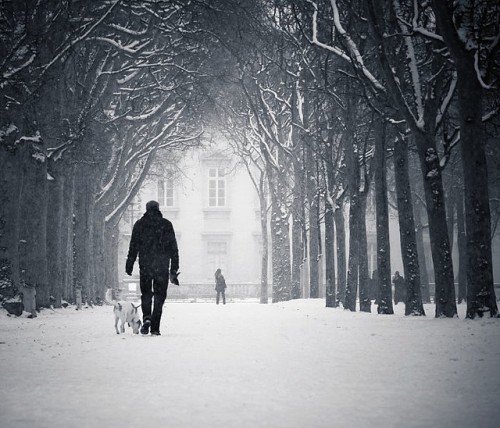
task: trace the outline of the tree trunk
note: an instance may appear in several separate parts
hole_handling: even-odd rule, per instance
[[[302,237],[302,231],[304,220],[303,214],[304,200],[304,194],[303,190],[304,184],[304,175],[302,172],[302,163],[300,159],[294,161],[294,182],[292,208],[292,254],[291,277],[292,286],[291,293],[291,298],[296,299],[301,298],[302,293],[300,279],[300,267],[304,258],[304,245]]]
[[[467,235],[467,318],[482,316],[484,312],[489,311],[491,316],[498,316],[498,310],[494,288],[493,279],[491,241],[491,231],[487,165],[483,137],[482,110],[482,96],[483,90],[476,73],[475,55],[480,55],[472,49],[468,49],[461,41],[453,24],[454,20],[453,13],[447,2],[432,0],[432,7],[434,11],[445,42],[448,47],[457,71],[457,90],[460,119],[460,142],[462,162],[464,175],[465,205],[465,219]]]
[[[314,171],[313,167],[314,161],[311,150],[307,149],[307,189],[308,209],[309,237],[309,252],[308,256],[309,264],[309,278],[310,298],[319,298],[319,272],[318,268],[319,252],[318,225],[317,213],[318,201],[316,193],[317,185],[314,178]]]
[[[90,181],[92,177],[90,173],[91,169],[86,163],[76,164],[75,179],[76,190],[75,194],[74,223],[74,238],[73,243],[74,265],[74,286],[77,303],[77,309],[81,309],[82,301],[88,301],[92,293],[91,276],[91,270],[89,264],[92,245],[92,210],[93,198],[92,187]]]
[[[430,294],[429,276],[428,274],[425,250],[423,236],[423,226],[421,216],[421,205],[419,201],[414,201],[414,215],[416,236],[416,240],[418,256],[419,265],[420,269],[421,287],[421,291],[423,303],[431,303]]]
[[[286,193],[279,182],[278,177],[274,177],[274,173],[269,167],[268,172],[268,180],[271,198],[271,235],[272,243],[271,250],[273,281],[273,286],[272,301],[275,302],[290,300],[290,283],[291,279],[290,262],[290,248],[288,218],[284,204],[280,199]]]
[[[335,271],[335,219],[336,201],[332,200],[332,195],[335,185],[335,176],[333,152],[333,138],[327,148],[326,175],[327,188],[325,196],[325,215],[324,219],[325,225],[325,273],[326,287],[325,291],[326,307],[337,307],[337,297]]]
[[[389,220],[388,213],[387,187],[386,168],[386,145],[385,124],[380,118],[375,125],[375,152],[374,156],[375,178],[376,216],[377,238],[377,265],[379,289],[379,297],[377,310],[379,314],[393,314],[391,279],[390,254]]]
[[[457,315],[455,295],[453,269],[448,234],[442,177],[434,139],[428,137],[423,131],[415,134],[423,180],[432,256],[435,275],[435,289],[436,317],[453,317]]]
[[[483,137],[482,112],[482,89],[476,77],[472,58],[468,58],[467,66],[458,67],[458,79],[457,84],[460,115],[460,143],[464,176],[465,200],[466,244],[467,252],[467,317],[472,319],[488,311],[492,317],[499,315],[493,281],[491,238],[491,226],[487,166]],[[471,56],[470,51],[467,56]]]
[[[457,197],[457,235],[459,259],[458,286],[458,303],[466,302],[467,290],[467,239],[466,235],[464,214],[463,201],[463,197]]]
[[[23,187],[24,175],[24,170],[20,167],[21,157],[20,148],[12,149],[6,145],[0,146],[0,182],[0,272],[1,294],[5,297],[13,297],[20,289],[19,249],[20,233],[20,211],[21,195]]]
[[[325,220],[324,218],[325,226],[325,266],[326,288],[325,292],[326,302],[326,307],[336,307],[337,305],[336,297],[335,274],[335,255],[334,251],[335,241],[334,218],[334,208],[329,201],[328,198],[325,198]]]
[[[343,201],[337,201],[338,206],[334,213],[335,226],[336,230],[337,259],[337,267],[338,289],[337,302],[342,302],[343,306],[345,303],[346,281],[346,249],[345,226],[343,206]]]
[[[360,180],[359,173],[358,155],[354,139],[354,131],[351,129],[347,134],[349,141],[346,141],[346,156],[349,169],[349,177],[348,177],[350,201],[349,208],[349,253],[347,279],[345,297],[344,308],[352,311],[356,311],[356,302],[358,287],[359,253],[359,224],[361,204],[360,200],[359,185]]]
[[[263,186],[261,186],[262,191],[259,195],[260,207],[260,215],[261,229],[262,245],[261,268],[261,282],[260,303],[264,304],[268,304],[268,251],[269,247],[268,238],[268,226],[267,205],[267,201],[265,196],[263,193]]]
[[[347,277],[344,308],[352,311],[356,311],[356,301],[358,285],[359,255],[358,237],[359,229],[358,221],[359,217],[359,195],[357,191],[356,194],[351,196],[349,211],[349,253]]]
[[[73,285],[73,253],[74,223],[73,214],[74,216],[75,194],[75,169],[74,165],[69,170],[68,175],[66,179],[66,183],[64,195],[64,233],[61,254],[63,270],[62,277],[64,284],[63,298],[70,303],[75,301]]]
[[[119,287],[120,286],[119,279],[120,272],[118,272],[118,260],[119,238],[119,230],[118,225],[106,224],[104,229],[105,239],[105,281],[107,289],[111,289],[112,299],[117,300],[120,298]]]
[[[365,312],[371,312],[370,279],[369,274],[367,245],[366,222],[366,208],[367,192],[364,192],[360,198],[359,227],[358,235],[359,255],[359,291],[360,311]],[[365,187],[369,184],[365,183]]]
[[[415,226],[408,168],[408,151],[407,142],[401,138],[397,138],[395,143],[394,152],[394,164],[399,224],[401,250],[406,287],[405,315],[425,315],[421,295],[420,272],[418,252],[416,238]]]
[[[344,308],[352,311],[356,311],[356,302],[358,287],[359,255],[359,239],[360,199],[360,194],[359,190],[360,184],[360,172],[358,156],[358,151],[355,138],[355,123],[356,109],[352,102],[349,102],[345,113],[346,130],[344,134],[344,142],[346,163],[348,168],[348,175],[347,179],[348,185],[350,202],[349,207],[349,255],[346,287],[344,303]]]
[[[26,144],[26,156],[23,156],[23,164],[25,181],[23,190],[21,208],[21,217],[23,224],[21,231],[23,248],[20,272],[24,288],[36,288],[36,301],[37,307],[50,307],[50,292],[48,284],[47,255],[47,165],[46,160],[39,157],[41,148]]]
[[[448,228],[448,237],[450,245],[450,250],[453,254],[454,236],[455,211],[455,200],[456,198],[455,191],[450,183],[449,191],[447,192],[446,199],[447,224]]]
[[[61,171],[56,172],[51,169],[52,179],[48,184],[48,192],[49,204],[51,210],[47,217],[47,250],[49,255],[48,260],[48,278],[49,282],[51,299],[53,304],[56,308],[61,307],[62,294],[63,288],[62,273],[63,269],[61,264],[62,236],[64,233],[63,225],[64,205],[63,200],[64,196],[65,176]]]
[[[93,244],[94,262],[94,269],[93,273],[94,283],[96,284],[95,295],[95,304],[101,304],[104,302],[107,288],[105,282],[105,275],[104,268],[105,262],[104,251],[104,233],[105,217],[103,213],[96,209],[94,216],[93,226],[94,232]]]

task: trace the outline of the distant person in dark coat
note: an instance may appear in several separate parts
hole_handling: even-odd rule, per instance
[[[215,273],[215,278],[216,284],[215,289],[217,293],[216,300],[216,304],[219,304],[220,296],[222,294],[223,304],[226,304],[225,291],[227,287],[225,281],[225,279],[221,272],[221,268],[218,268]]]
[[[406,299],[406,285],[404,277],[400,276],[399,271],[396,271],[392,281],[394,285],[394,303],[397,304],[401,302],[405,303]]]
[[[163,217],[157,201],[151,201],[146,204],[146,213],[134,225],[126,265],[126,274],[132,275],[134,262],[139,254],[140,282],[143,317],[143,325],[141,329],[141,334],[148,334],[151,327],[151,335],[160,335],[160,323],[163,305],[166,298],[169,278],[173,284],[179,285],[178,277],[179,260],[177,243],[172,223]],[[151,314],[152,300],[154,296],[154,308]]]

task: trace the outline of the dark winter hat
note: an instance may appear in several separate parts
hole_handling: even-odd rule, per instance
[[[146,207],[146,211],[159,210],[159,203],[156,201],[152,200],[152,201],[147,202]]]

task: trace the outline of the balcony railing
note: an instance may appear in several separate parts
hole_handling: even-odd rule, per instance
[[[214,298],[216,295],[215,284],[211,283],[182,283],[179,287],[169,283],[167,298],[175,300],[180,299],[197,299]],[[260,283],[228,283],[226,291],[226,297],[235,299],[260,298]],[[139,278],[125,278],[122,282],[119,295],[119,299],[128,300],[137,300],[141,296]],[[272,284],[269,284],[269,291],[272,291]]]

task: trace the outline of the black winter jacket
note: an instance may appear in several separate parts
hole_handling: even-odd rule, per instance
[[[226,285],[224,276],[221,273],[220,275],[216,277],[216,285],[215,290],[220,292],[224,291],[227,287]]]
[[[141,273],[152,275],[168,275],[169,269],[171,273],[176,273],[179,267],[179,260],[177,243],[173,227],[171,222],[164,218],[159,210],[149,210],[134,225],[132,233],[126,265],[126,272],[131,274],[137,255],[139,255],[139,265]]]

